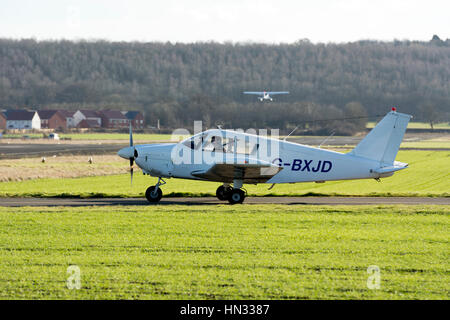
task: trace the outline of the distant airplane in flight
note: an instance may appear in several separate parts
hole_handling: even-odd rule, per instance
[[[254,95],[258,95],[259,96],[258,98],[261,102],[266,101],[273,101],[273,98],[270,96],[272,95],[289,94],[289,92],[287,91],[270,92],[266,91],[258,92],[249,91],[245,91],[244,94]]]

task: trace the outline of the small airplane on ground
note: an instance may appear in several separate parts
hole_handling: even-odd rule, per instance
[[[162,197],[161,186],[166,183],[163,178],[177,178],[219,182],[223,184],[215,191],[219,200],[228,200],[231,205],[244,202],[246,194],[242,188],[244,184],[253,184],[264,183],[268,184],[310,182],[322,182],[334,180],[367,179],[376,179],[392,176],[396,171],[407,168],[408,164],[395,161],[396,156],[411,116],[397,112],[393,109],[385,116],[353,150],[346,154],[337,152],[251,134],[228,130],[212,129],[197,134],[178,143],[162,144],[133,145],[132,131],[130,125],[130,145],[117,152],[119,156],[130,161],[132,179],[133,161],[141,168],[144,174],[158,177],[158,182],[146,190],[145,195],[149,202],[158,203]]]
[[[254,95],[258,95],[258,99],[262,102],[263,101],[273,101],[273,98],[270,96],[272,95],[289,94],[289,92],[287,91],[268,92],[267,91],[257,92],[249,91],[245,91],[244,94]]]

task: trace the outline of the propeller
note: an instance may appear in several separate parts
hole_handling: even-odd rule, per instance
[[[131,178],[130,183],[131,187],[132,186],[133,178],[133,174],[134,170],[133,165],[133,161],[130,157],[130,180]]]
[[[129,131],[130,139],[130,148],[132,148],[133,154],[132,152],[132,157],[129,158],[130,164],[130,181],[132,187],[133,178],[134,168],[134,166],[133,168],[135,158],[138,156],[137,151],[134,146],[133,143],[132,126],[130,121]]]
[[[131,185],[132,185],[133,177],[133,167],[135,159],[138,157],[138,153],[136,149],[133,144],[132,127],[130,122],[130,127],[129,131],[130,135],[130,145],[127,147],[121,149],[118,153],[119,156],[125,159],[128,159],[130,164]]]

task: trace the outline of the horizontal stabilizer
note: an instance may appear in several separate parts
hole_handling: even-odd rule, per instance
[[[385,173],[389,173],[398,171],[404,169],[408,167],[408,164],[399,162],[396,161],[393,166],[380,167],[380,168],[374,170],[374,172],[382,174]]]

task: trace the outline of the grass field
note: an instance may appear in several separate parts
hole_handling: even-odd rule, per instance
[[[250,196],[263,196],[267,195],[280,196],[325,195],[382,196],[450,196],[450,151],[400,151],[397,160],[409,163],[409,168],[396,173],[391,177],[382,179],[380,183],[373,180],[361,180],[326,182],[322,184],[310,183],[284,184],[277,185],[269,192],[267,184],[253,185],[244,185]],[[130,184],[130,178],[128,174],[68,179],[39,179],[17,182],[0,182],[0,197],[15,197],[26,196],[49,197],[61,196],[80,197],[141,197],[148,186],[156,183],[156,178],[144,176],[136,169],[132,188]],[[162,187],[165,196],[197,196],[214,195],[219,183],[172,179],[167,179],[167,184]],[[122,160],[124,169],[128,166],[127,162]]]
[[[0,208],[0,299],[6,299],[448,299],[450,286],[449,261],[449,206],[334,206],[243,205],[239,206],[177,206],[137,207],[69,208]],[[66,288],[67,268],[71,265],[79,266],[81,273],[81,290],[70,290]],[[381,289],[371,291],[367,286],[367,268],[372,265],[380,267]]]
[[[430,123],[426,122],[409,122],[408,124],[408,128],[411,129],[431,129],[431,127]],[[435,123],[433,124],[433,128],[438,129],[449,129],[450,131],[450,123],[448,122],[444,122],[442,123]],[[366,127],[368,128],[372,128],[375,126],[376,122],[367,122]]]
[[[421,137],[417,136],[411,139],[405,138],[401,144],[399,149],[405,149],[403,148],[410,149],[443,149],[450,150],[450,135],[445,134],[439,137],[429,138]],[[340,150],[351,149],[355,147],[356,145],[324,145],[323,148],[330,149],[335,149]]]
[[[48,178],[72,178],[86,176],[95,176],[117,174],[128,172],[128,169],[116,155],[96,155],[92,157],[93,163],[88,163],[89,156],[67,156],[47,157],[44,164],[40,158],[4,159],[0,160],[0,181],[19,181],[31,179]]]
[[[450,140],[448,141],[423,140],[425,141],[407,141],[402,143],[400,147],[400,149],[404,148],[417,149],[445,149],[450,150]]]

